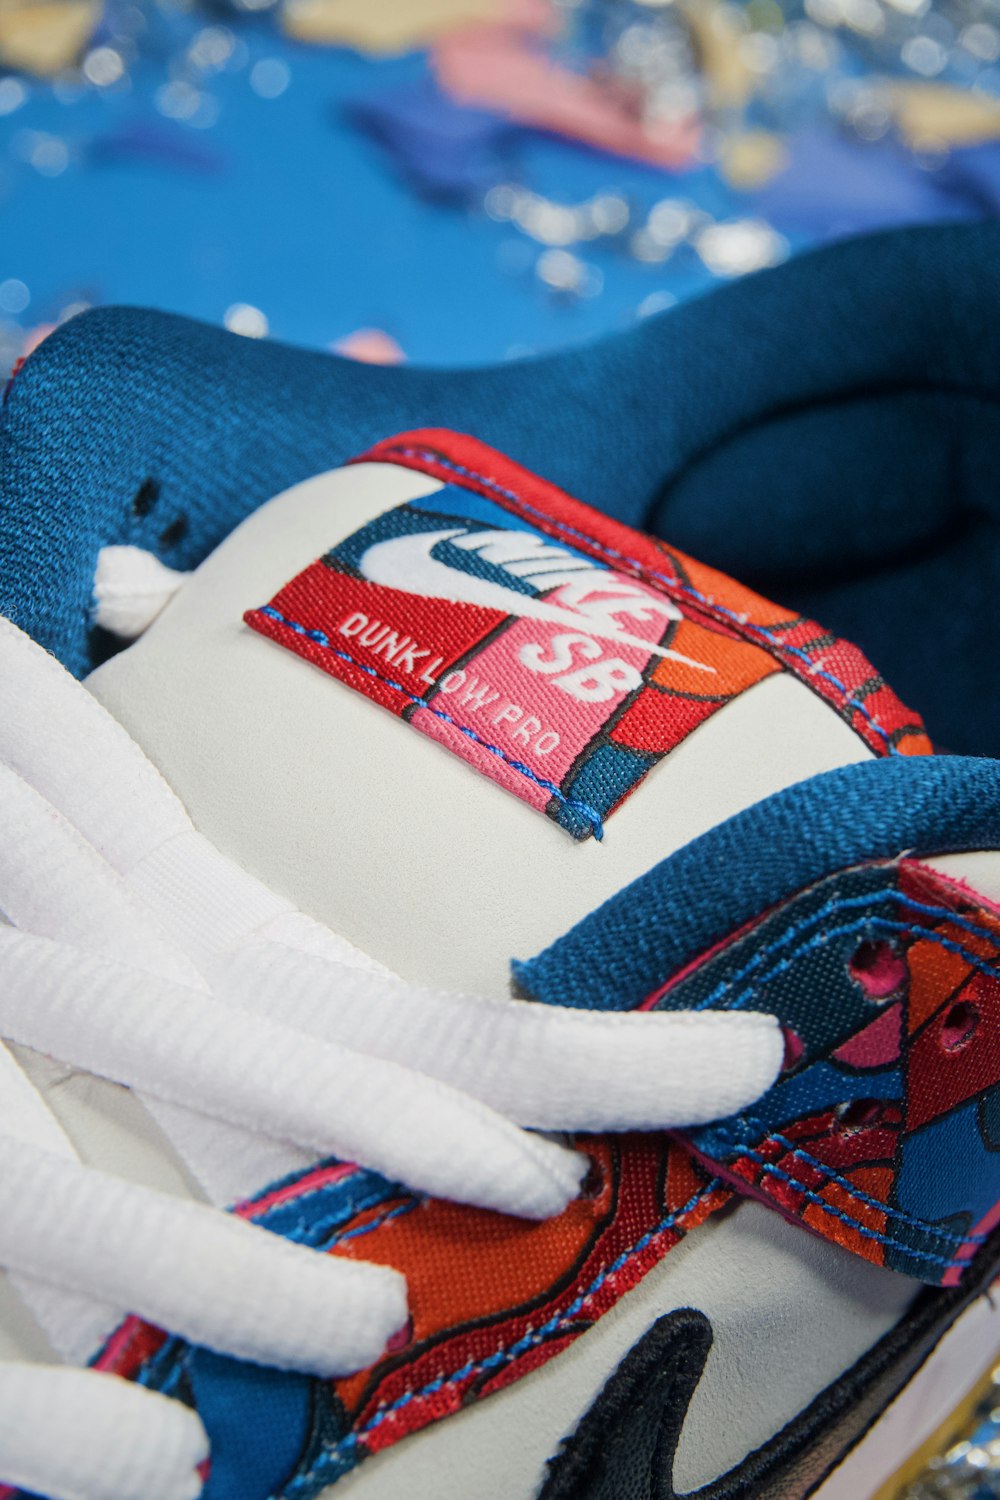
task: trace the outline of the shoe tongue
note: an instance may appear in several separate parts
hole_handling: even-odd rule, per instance
[[[471,439],[437,431],[388,440],[359,462],[300,483],[260,508],[218,547],[139,640],[92,674],[87,685],[126,726],[178,792],[199,829],[247,869],[359,947],[413,981],[490,993],[508,990],[510,957],[539,951],[609,897],[701,832],[790,783],[884,751],[891,738],[903,749],[927,749],[922,733],[856,650],[664,545],[609,520]]]

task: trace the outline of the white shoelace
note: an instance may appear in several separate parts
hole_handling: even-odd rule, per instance
[[[582,1155],[525,1127],[561,1132],[690,1126],[727,1115],[758,1099],[779,1072],[783,1043],[774,1017],[745,1013],[602,1013],[432,992],[393,977],[228,860],[195,831],[181,804],[140,749],[84,688],[10,623],[0,619],[0,950],[0,1038],[135,1090],[206,1197],[204,1204],[182,1200],[87,1166],[10,1050],[0,1043],[0,1262],[64,1359],[83,1364],[127,1311],[218,1352],[278,1367],[335,1377],[368,1366],[407,1319],[406,1283],[392,1268],[329,1256],[293,1244],[219,1210],[325,1155],[355,1161],[421,1192],[536,1219],[558,1214],[575,1195],[588,1164]],[[196,1415],[173,1401],[93,1371],[0,1364],[0,1481],[65,1500],[182,1500],[198,1495],[207,1442]]]

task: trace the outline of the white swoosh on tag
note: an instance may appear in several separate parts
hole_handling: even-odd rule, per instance
[[[557,623],[592,636],[608,639],[715,674],[714,668],[577,611],[550,603],[482,577],[453,568],[433,557],[432,550],[438,543],[455,540],[470,534],[463,528],[402,535],[370,546],[360,559],[359,570],[368,581],[420,596],[473,604],[500,610],[509,615]]]

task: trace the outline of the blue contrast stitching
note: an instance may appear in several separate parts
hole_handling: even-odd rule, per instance
[[[758,951],[750,961],[730,979],[723,981],[695,1008],[701,1010],[730,991],[762,963],[833,912],[890,900],[923,914],[945,920],[997,946],[996,934],[947,908],[922,902],[888,886],[850,898],[837,897]],[[856,921],[826,929],[799,946],[732,1000],[730,1009],[741,1007],[771,980],[792,967],[801,958],[839,936],[876,930],[913,935],[957,954],[979,972],[1000,980],[1000,969],[941,933],[870,914]],[[988,1236],[984,1234],[958,1235],[909,1215],[869,1196],[841,1175],[782,1136],[772,1133],[767,1123],[746,1114],[741,1119],[843,1189],[849,1196],[928,1236],[958,1246],[982,1244]],[[949,1267],[967,1262],[926,1255],[872,1230],[831,1205],[800,1182],[730,1135],[726,1145],[758,1162],[766,1172],[786,1182],[862,1234],[901,1251]]]
[[[180,1385],[182,1379],[189,1371],[193,1350],[191,1344],[185,1344],[162,1386],[158,1388],[159,1394],[172,1397]]]
[[[387,1417],[419,1397],[435,1393],[446,1385],[460,1383],[472,1374],[485,1371],[516,1358],[551,1335],[571,1325],[585,1305],[598,1293],[610,1278],[618,1273],[657,1238],[689,1214],[721,1185],[721,1179],[715,1178],[702,1187],[680,1208],[670,1213],[600,1272],[591,1283],[562,1313],[555,1315],[537,1329],[529,1331],[513,1344],[479,1361],[470,1361],[450,1376],[441,1376],[414,1392],[406,1393],[376,1413],[362,1430],[367,1431],[381,1424]]]
[[[983,925],[952,911],[948,907],[935,906],[919,901],[899,891],[894,891],[894,899],[916,911],[932,916],[937,916],[967,931],[973,936],[979,937],[997,947],[998,939],[997,933]]]
[[[397,449],[399,455],[433,462],[446,469],[482,484],[496,493],[512,500],[529,513],[598,549],[606,555],[628,564],[642,575],[654,578],[686,593],[705,605],[725,616],[745,630],[761,636],[782,653],[797,656],[807,665],[810,674],[827,681],[844,696],[845,704],[858,712],[883,741],[889,755],[902,754],[893,743],[890,735],[859,699],[855,698],[845,684],[832,674],[816,664],[803,649],[781,641],[772,630],[754,624],[673,575],[661,573],[618,550],[536,508],[515,492],[507,489],[485,476],[429,450]]]
[[[335,1235],[319,1247],[326,1251],[344,1242],[357,1238],[382,1227],[393,1220],[411,1212],[418,1206],[419,1200],[414,1199],[398,1205],[382,1215],[374,1218],[366,1223]]]
[[[518,1358],[553,1335],[570,1327],[584,1306],[606,1283],[660,1235],[676,1225],[721,1186],[721,1179],[717,1177],[702,1187],[680,1208],[670,1213],[600,1272],[591,1284],[562,1313],[555,1315],[537,1329],[531,1329],[512,1345],[500,1348],[482,1360],[471,1360],[450,1375],[442,1375],[416,1390],[407,1392],[379,1410],[359,1429],[348,1434],[329,1449],[308,1475],[304,1475],[287,1487],[285,1494],[291,1500],[299,1489],[307,1485],[311,1487],[323,1480],[324,1468],[331,1469],[343,1454],[358,1445],[363,1434],[373,1430],[412,1402],[467,1380],[470,1376],[495,1369]]]
[[[864,1237],[914,1258],[932,1263],[947,1269],[967,1266],[969,1260],[962,1258],[949,1258],[914,1248],[865,1225],[826,1200],[751,1148],[739,1145],[737,1154],[759,1163],[762,1170],[789,1185],[823,1210],[846,1224]],[[928,1226],[926,1231],[932,1238],[938,1231]]]
[[[255,1223],[267,1228],[267,1219],[272,1215],[280,1214],[293,1206],[297,1209],[312,1202],[316,1198],[336,1190],[355,1177],[361,1175],[365,1169],[356,1169],[348,1176],[332,1181],[328,1179],[310,1187],[300,1194],[294,1194],[271,1204],[264,1204],[264,1199],[297,1181],[295,1174],[267,1188],[255,1199],[244,1200],[234,1209]],[[348,1221],[359,1213],[386,1201],[387,1193],[385,1187],[371,1188],[352,1204],[345,1205],[343,1218]],[[287,1238],[307,1225],[307,1216],[304,1212],[295,1223],[280,1233]],[[328,1219],[333,1220],[334,1214],[329,1214]]]
[[[173,1388],[183,1370],[189,1350],[182,1338],[176,1335],[171,1335],[165,1339],[164,1343],[143,1361],[133,1377],[134,1383],[148,1387],[157,1377],[157,1373],[164,1363],[169,1366],[167,1380]]]
[[[922,903],[887,885],[850,898],[834,897],[814,913],[786,929],[784,933],[757,951],[744,967],[728,979],[721,981],[711,993],[694,1007],[698,1011],[709,1007],[738,985],[765,960],[835,912],[866,906],[878,901],[889,900],[899,903],[923,914],[941,918],[996,946],[998,942],[997,934],[945,908]],[[921,928],[920,935],[934,941],[937,935]],[[833,929],[821,937],[837,935],[847,929]],[[789,957],[789,963],[808,950],[804,948]],[[869,921],[876,923],[888,920],[873,916]],[[912,931],[911,927],[904,925],[903,931]],[[766,979],[781,971],[776,969]],[[960,949],[964,957],[969,950]]]
[[[834,938],[860,932],[878,930],[900,934],[914,934],[914,929],[910,924],[872,915],[847,924],[830,928],[814,937],[783,959],[733,1000],[729,1009],[738,1009],[754,997],[758,988],[789,969],[799,959]],[[928,929],[919,929],[920,940],[930,941],[962,958],[978,971],[991,978],[1000,979],[1000,969],[984,960],[960,944]],[[705,1008],[701,1004],[694,1009]]]
[[[326,1251],[343,1242],[371,1232],[391,1220],[416,1208],[421,1200],[415,1198],[404,1202],[359,1226],[336,1233],[337,1223],[348,1222],[359,1213],[378,1206],[379,1199],[358,1205],[352,1210],[342,1211],[310,1224],[307,1214],[303,1214],[294,1224],[276,1231],[285,1238],[295,1242],[306,1240],[314,1243],[314,1248]],[[266,1213],[253,1220],[262,1227],[269,1228]],[[275,1212],[285,1205],[278,1205],[271,1212]]]
[[[895,889],[889,884],[873,889],[856,897],[846,898],[835,895],[820,908],[799,922],[791,925],[781,934],[758,950],[744,966],[728,978],[719,982],[709,995],[695,1005],[694,1009],[702,1010],[710,1007],[741,983],[758,967],[782,948],[792,942],[836,912],[859,906],[869,906],[875,902],[890,897]]]
[[[767,1138],[817,1171],[828,1180],[835,1183],[859,1201],[908,1226],[958,1246],[984,1243],[989,1237],[987,1233],[959,1235],[912,1216],[880,1201],[862,1190],[827,1164],[812,1156],[781,1134],[770,1132],[766,1123],[744,1115],[747,1124],[762,1131]]]
[[[435,707],[425,698],[412,694],[401,684],[384,676],[371,667],[359,662],[348,653],[332,645],[324,632],[308,628],[287,617],[270,605],[260,606],[259,612],[315,643],[335,656],[402,695],[412,703],[427,710],[534,783],[551,794],[566,808],[579,813],[592,827],[595,837],[599,842],[603,837],[603,825],[600,815],[589,805],[566,796],[557,785],[539,776],[525,764],[509,756],[500,748],[483,739],[472,730],[460,724],[449,714]]]

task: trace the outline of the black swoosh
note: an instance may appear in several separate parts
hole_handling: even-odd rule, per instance
[[[690,1399],[701,1376],[712,1341],[711,1325],[703,1313],[685,1308],[660,1318],[630,1350],[576,1428],[553,1458],[539,1500],[679,1500],[672,1483],[673,1460]],[[684,1496],[682,1500],[807,1500],[871,1427],[925,1361],[949,1327],[1000,1276],[1000,1233],[997,1229],[972,1262],[961,1287],[945,1290],[927,1287],[893,1329],[771,1439],[722,1477]]]
[[[549,1464],[549,1475],[539,1500],[673,1500],[672,1470],[675,1451],[690,1399],[702,1374],[712,1341],[711,1323],[702,1312],[684,1308],[659,1318],[624,1358],[574,1432]]]

